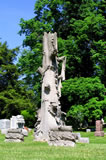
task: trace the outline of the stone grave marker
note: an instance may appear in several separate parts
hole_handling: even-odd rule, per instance
[[[46,141],[51,145],[70,146],[75,146],[75,143],[78,138],[77,138],[76,134],[72,133],[72,127],[70,126],[66,126],[64,121],[65,117],[65,113],[61,111],[61,107],[60,100],[61,95],[62,81],[65,80],[65,72],[66,58],[65,56],[59,57],[58,56],[57,37],[57,33],[46,33],[45,31],[43,38],[43,58],[42,67],[39,67],[38,70],[42,77],[42,81],[41,104],[41,108],[38,110],[37,121],[35,125],[35,131],[34,129],[35,136],[35,140],[38,141]],[[61,70],[59,75],[58,66],[60,63],[61,65]]]
[[[25,133],[25,136],[26,136],[26,132],[25,132],[24,131],[24,126],[25,122],[23,116],[22,115],[18,115],[16,116],[12,116],[11,120],[10,121],[10,129],[8,129],[8,131],[5,137],[5,142],[20,142],[24,141],[24,133]]]
[[[95,136],[104,136],[103,125],[103,124],[101,120],[97,120],[96,123],[96,127]]]
[[[6,129],[10,128],[10,120],[8,119],[1,119],[0,122],[0,129]]]
[[[10,127],[10,120],[8,119],[1,119],[0,122],[0,126],[1,134],[6,134],[8,130]]]

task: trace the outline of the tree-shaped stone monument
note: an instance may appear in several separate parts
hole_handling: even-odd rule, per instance
[[[59,57],[57,56],[58,52],[57,45],[57,34],[55,33],[46,33],[45,31],[43,38],[43,62],[42,67],[39,67],[38,70],[42,76],[42,84],[41,103],[41,107],[38,111],[38,119],[36,124],[35,125],[35,140],[40,141],[50,141],[51,138],[52,140],[55,141],[55,139],[52,139],[53,137],[57,138],[59,135],[59,140],[62,136],[63,134],[63,140],[65,135],[65,139],[67,139],[66,137],[68,136],[68,139],[71,139],[71,141],[75,141],[75,137],[74,133],[72,136],[72,127],[70,126],[65,126],[63,119],[64,114],[61,110],[60,100],[61,94],[61,89],[62,85],[61,83],[64,79],[65,81],[65,70],[66,58],[65,56]],[[60,66],[62,66],[60,76],[58,70],[58,65],[59,63],[63,64]],[[68,135],[66,134],[67,131]],[[59,132],[61,131],[62,133]]]

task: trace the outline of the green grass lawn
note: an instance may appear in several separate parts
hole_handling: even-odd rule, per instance
[[[80,132],[82,137],[89,137],[90,139],[90,143],[88,144],[76,144],[76,147],[62,147],[48,146],[48,144],[46,143],[37,142],[33,141],[34,137],[32,131],[27,138],[26,136],[24,142],[18,143],[10,143],[4,142],[5,136],[0,134],[0,160],[106,160],[106,135],[103,137],[96,137],[94,136],[94,132],[87,133],[85,132]]]

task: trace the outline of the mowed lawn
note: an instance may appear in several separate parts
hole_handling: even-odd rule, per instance
[[[76,144],[76,147],[60,147],[50,146],[46,143],[36,142],[34,141],[33,132],[30,132],[29,136],[25,138],[24,142],[18,143],[10,143],[4,142],[5,136],[0,134],[0,160],[106,160],[106,135],[103,137],[96,137],[94,136],[94,132],[87,133],[85,132],[80,132],[82,137],[89,137],[90,139],[90,143],[88,144]]]

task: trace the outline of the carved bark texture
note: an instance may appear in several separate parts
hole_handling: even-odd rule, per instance
[[[38,119],[36,124],[35,125],[35,139],[38,140],[47,141],[49,137],[49,131],[52,129],[64,124],[61,117],[62,117],[61,114],[62,116],[60,101],[59,101],[61,94],[61,86],[62,88],[61,81],[64,80],[65,80],[65,69],[66,59],[64,56],[58,58],[57,55],[58,51],[57,46],[57,33],[46,33],[45,31],[43,38],[43,60],[42,67],[39,67],[38,70],[41,73],[42,77],[42,84],[41,103],[41,108],[38,112]],[[63,64],[62,65],[61,73],[62,74],[58,75],[58,64],[59,62]]]

